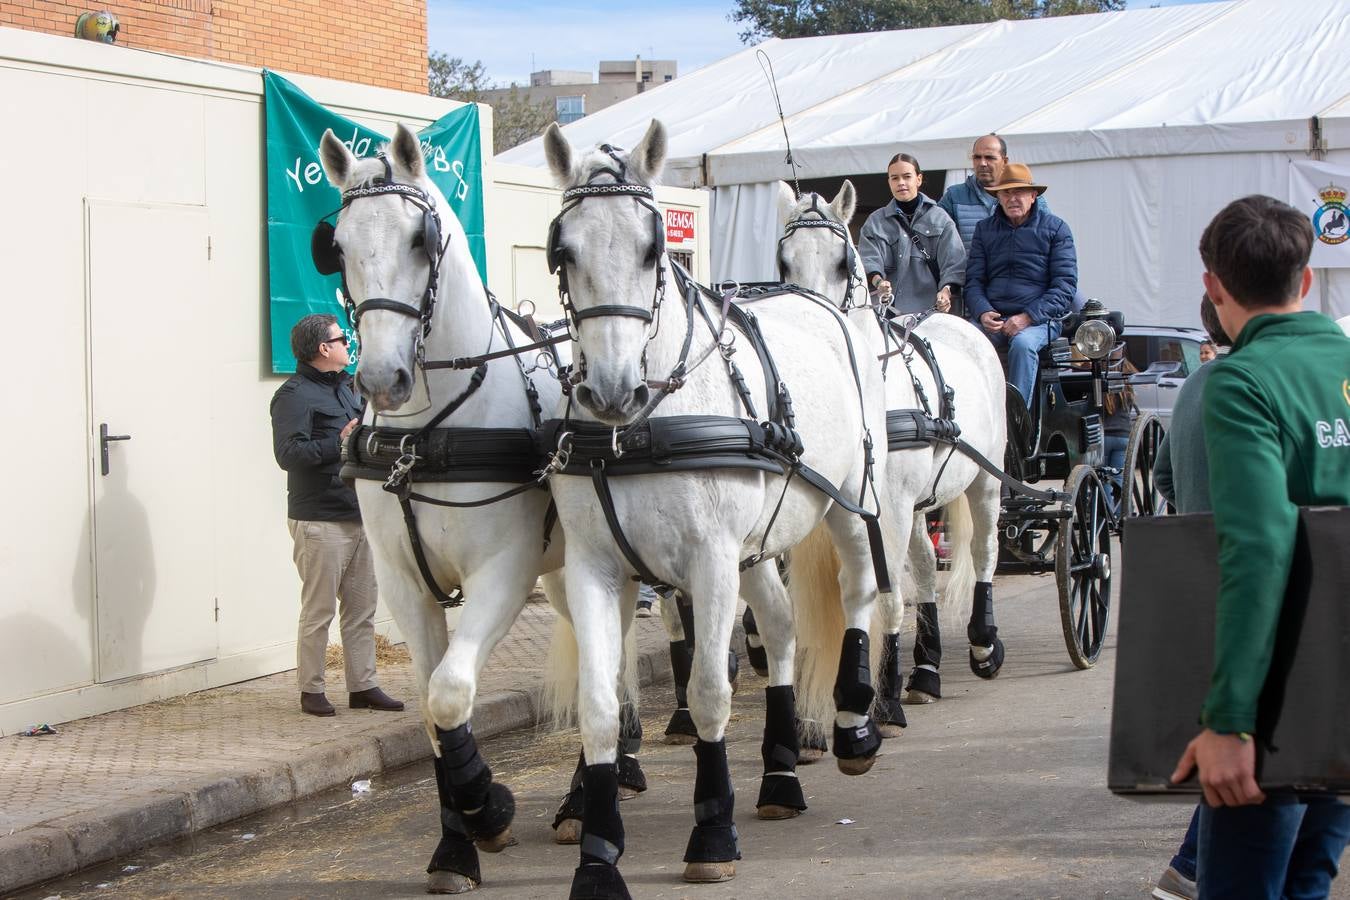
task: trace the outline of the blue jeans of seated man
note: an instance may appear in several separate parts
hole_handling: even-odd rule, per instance
[[[1333,797],[1274,795],[1261,805],[1234,807],[1200,806],[1197,884],[1201,900],[1230,897],[1299,900],[1327,897],[1343,851],[1350,837],[1350,807]]]
[[[1008,381],[1020,391],[1029,409],[1039,367],[1038,352],[1059,334],[1059,322],[1053,322],[1028,327],[1011,339],[1002,333],[992,333],[985,330],[976,322],[997,349],[1008,347]]]

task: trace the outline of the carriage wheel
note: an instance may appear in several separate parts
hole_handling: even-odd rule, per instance
[[[1170,506],[1156,485],[1153,473],[1164,434],[1164,429],[1160,420],[1151,413],[1144,413],[1133,423],[1127,447],[1123,475],[1126,484],[1121,513],[1121,520],[1136,516],[1164,515],[1171,511]]]
[[[1079,465],[1073,469],[1065,486],[1069,498],[1066,502],[1069,517],[1061,522],[1057,542],[1055,569],[1059,595],[1063,633],[1069,654],[1075,666],[1081,669],[1092,668],[1099,655],[1106,635],[1111,598],[1111,515],[1104,486],[1095,470],[1091,466]]]

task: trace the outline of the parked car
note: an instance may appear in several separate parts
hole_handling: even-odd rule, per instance
[[[1161,420],[1165,428],[1170,428],[1171,415],[1177,392],[1187,376],[1201,367],[1199,347],[1210,339],[1202,329],[1189,327],[1126,325],[1123,337],[1127,359],[1141,372],[1131,380],[1137,404],[1141,412],[1152,412]]]

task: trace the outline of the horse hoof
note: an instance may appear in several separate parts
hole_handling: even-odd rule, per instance
[[[497,835],[487,838],[475,839],[474,844],[479,850],[489,853],[498,853],[509,847],[518,844],[509,827]]]
[[[895,738],[899,737],[903,734],[904,730],[901,726],[891,723],[882,723],[878,725],[878,731],[882,738]]]
[[[618,788],[618,799],[621,801],[632,799],[642,792],[635,788],[621,784]]]
[[[735,875],[735,862],[695,862],[687,863],[683,876],[684,881],[692,883],[713,883],[731,880]]]
[[[838,769],[845,775],[854,776],[865,774],[872,768],[877,758],[875,754],[870,756],[849,759],[837,758]]]
[[[428,874],[426,892],[432,894],[462,894],[473,890],[479,885],[476,881],[464,875],[458,873],[445,871],[434,871]]]
[[[936,703],[940,698],[926,692],[916,689],[912,689],[907,692],[903,702],[910,705],[917,705]]]
[[[580,819],[565,819],[558,824],[555,830],[554,839],[555,843],[562,845],[573,845],[581,843],[582,823]]]
[[[766,804],[757,808],[757,817],[763,820],[782,820],[794,818],[800,815],[800,811],[794,808],[775,804]]]

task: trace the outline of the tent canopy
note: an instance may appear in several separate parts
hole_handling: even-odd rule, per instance
[[[1241,0],[1109,13],[900,31],[767,41],[566,126],[564,133],[576,144],[611,142],[631,147],[654,116],[663,119],[671,138],[666,183],[695,187],[790,179],[781,124],[758,51],[771,61],[801,177],[825,177],[879,171],[899,144],[931,169],[965,168],[971,140],[992,130],[1008,138],[1018,159],[1031,163],[1242,152],[1305,151],[1310,148],[1312,118],[1327,113],[1335,125],[1323,129],[1323,138],[1345,146],[1350,134],[1350,90],[1341,55],[1350,38],[1350,0],[1290,4],[1281,0]],[[504,162],[543,167],[542,140],[536,139],[498,156]]]

